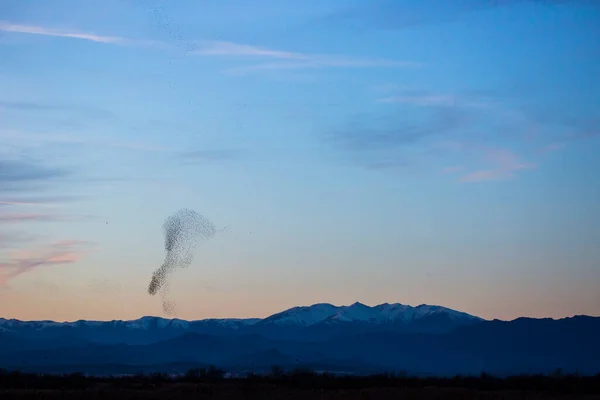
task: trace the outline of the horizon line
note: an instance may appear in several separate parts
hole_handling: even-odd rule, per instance
[[[493,321],[510,322],[522,319],[528,319],[543,320],[548,319],[556,321],[578,317],[583,317],[600,318],[600,315],[576,314],[559,317],[540,317],[520,316],[510,319],[504,319],[496,318],[488,319],[462,311],[443,306],[422,303],[417,306],[399,303],[383,303],[370,306],[357,301],[349,305],[335,305],[331,303],[315,303],[311,305],[305,305],[293,306],[263,317],[212,317],[196,319],[187,319],[183,318],[154,315],[143,315],[137,318],[129,319],[87,319],[67,320],[37,319],[23,320],[16,318],[5,318],[0,315],[0,320],[9,321],[15,321],[27,323],[44,322],[51,322],[59,324],[65,324],[81,322],[97,322],[101,323],[118,322],[129,322],[138,321],[144,319],[157,319],[169,321],[197,322],[208,321],[245,321],[254,320],[261,321],[273,316],[296,308],[300,308],[304,307],[308,308],[319,305],[328,305],[338,308],[349,307],[356,304],[364,305],[369,308],[373,308],[384,305],[401,305],[416,308],[424,306],[435,307],[440,307],[449,310],[469,315],[482,321],[489,322]]]

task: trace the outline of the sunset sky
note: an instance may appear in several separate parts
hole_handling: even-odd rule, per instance
[[[438,304],[488,318],[561,317],[579,314],[600,315],[600,6],[596,1],[508,0],[220,0],[164,2],[136,0],[0,0],[0,317],[26,319],[129,319],[162,314],[160,299],[145,292],[151,276],[164,257],[162,221],[180,208],[192,208],[225,230],[198,246],[193,264],[173,274],[169,292],[179,318],[262,317],[296,305],[367,303]]]

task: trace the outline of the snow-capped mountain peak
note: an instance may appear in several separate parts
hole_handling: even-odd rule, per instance
[[[260,322],[264,324],[273,324],[283,326],[311,326],[321,323],[331,324],[336,323],[371,323],[378,324],[409,323],[433,316],[444,316],[455,321],[461,321],[478,320],[478,318],[465,313],[439,306],[421,305],[415,307],[398,303],[392,304],[386,303],[371,307],[361,303],[357,302],[348,306],[336,306],[329,304],[317,304],[306,307],[295,307],[271,316]]]

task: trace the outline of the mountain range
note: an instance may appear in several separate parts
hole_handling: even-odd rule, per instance
[[[0,320],[0,368],[53,372],[79,371],[93,373],[119,373],[135,370],[179,369],[212,364],[230,370],[266,370],[275,365],[290,368],[302,367],[360,373],[396,370],[418,375],[444,375],[492,373],[498,375],[529,373],[549,373],[558,369],[585,374],[600,374],[600,318],[581,316],[557,320],[522,318],[511,321],[488,320],[440,306],[421,305],[416,307],[387,303],[372,307],[359,303],[348,306],[321,304],[293,308],[262,319],[209,319],[193,321],[147,317],[129,321],[78,321],[72,322]]]

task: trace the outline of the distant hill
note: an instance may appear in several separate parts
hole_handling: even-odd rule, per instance
[[[128,369],[139,367],[152,368],[162,365],[215,365],[232,370],[267,369],[274,364],[289,368],[301,366],[328,366],[339,371],[372,372],[395,370],[416,374],[445,375],[490,373],[500,375],[527,373],[549,373],[558,369],[585,374],[600,373],[600,318],[581,316],[557,320],[521,318],[513,321],[489,321],[444,307],[423,305],[414,307],[398,304],[384,304],[372,307],[356,303],[341,307],[325,304],[293,308],[264,319],[231,319],[192,321],[146,317],[132,321],[83,321],[60,323],[49,321],[28,322],[0,319],[0,368],[12,368],[41,371],[53,371],[75,366],[84,372],[103,373],[117,372],[112,366]]]

